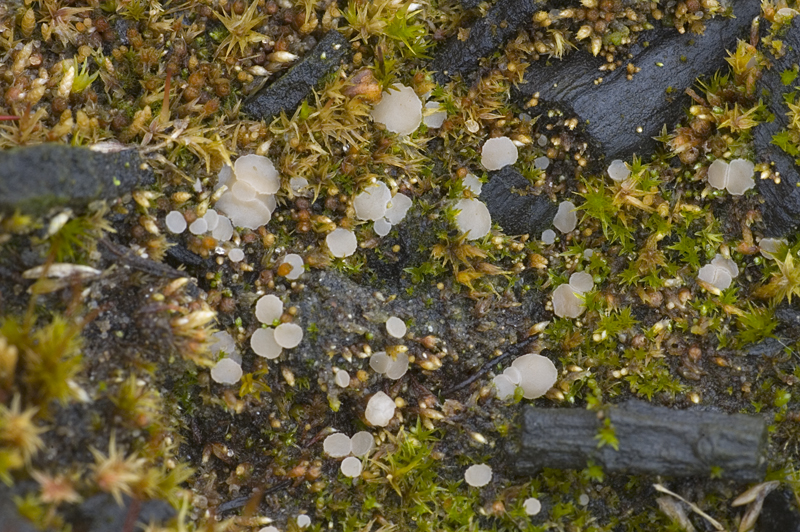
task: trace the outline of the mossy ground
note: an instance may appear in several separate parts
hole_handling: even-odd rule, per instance
[[[40,486],[17,499],[20,511],[44,526],[63,528],[68,507],[97,492],[170,500],[183,513],[169,528],[255,530],[273,520],[281,530],[295,530],[298,513],[311,515],[311,530],[680,530],[658,507],[653,482],[662,481],[733,530],[742,513],[729,504],[746,487],[718,479],[713,467],[706,478],[679,480],[607,475],[592,463],[581,471],[547,471],[530,479],[514,477],[513,450],[520,405],[494,400],[487,376],[445,397],[444,393],[523,340],[556,360],[560,381],[537,405],[596,409],[632,396],[667,405],[759,414],[770,418],[770,476],[797,492],[797,328],[775,316],[795,312],[800,294],[798,234],[772,260],[759,255],[758,193],[736,198],[708,187],[704,175],[714,158],[753,158],[750,132],[767,117],[755,84],[780,46],[782,2],[764,2],[762,23],[772,27],[758,47],[744,42],[730,54],[730,69],[698,82],[684,123],[663,136],[663,146],[652,158],[627,160],[632,176],[615,184],[603,172],[608,163],[583,134],[578,119],[554,107],[523,116],[507,97],[529,62],[567,58],[575,46],[620,62],[628,39],[655,23],[692,31],[719,8],[715,2],[578,2],[558,16],[543,12],[509,46],[484,61],[475,80],[436,86],[424,66],[436,47],[489,7],[488,2],[466,12],[453,0],[415,8],[408,2],[159,2],[139,0],[100,3],[45,0],[0,5],[0,84],[5,96],[0,147],[52,141],[83,145],[110,138],[141,146],[158,176],[157,186],[62,218],[7,215],[0,229],[0,479],[9,484],[34,478]],[[454,228],[452,203],[466,194],[460,181],[468,170],[481,174],[479,148],[488,137],[507,134],[521,146],[517,168],[531,181],[530,193],[576,202],[582,216],[578,229],[547,246],[535,235],[506,235],[497,227],[483,240],[465,241]],[[229,263],[210,237],[166,235],[164,215],[177,208],[191,221],[213,206],[213,188],[220,165],[252,151],[273,157],[285,181],[273,222],[257,231],[238,230],[234,242],[247,252],[243,263]],[[313,46],[315,37],[335,27],[353,40],[352,59],[295,112],[264,123],[239,114],[242,100]],[[398,139],[368,120],[378,90],[398,81],[433,96],[449,114],[442,128]],[[247,342],[256,324],[252,306],[261,293],[276,293],[307,334],[303,344],[272,363],[253,355]],[[415,199],[409,216],[382,240],[353,216],[352,196],[377,178]],[[347,480],[322,452],[321,440],[334,429],[351,434],[366,427],[380,439],[360,478]],[[242,353],[245,374],[239,386],[219,386],[209,378],[211,327],[232,333]],[[577,320],[556,319],[549,308],[549,294],[575,270],[592,273],[596,288],[586,296],[586,312]],[[410,373],[395,383],[370,372],[367,353],[405,348],[415,358]],[[727,291],[697,283],[697,270],[719,253],[735,259],[741,272]],[[386,429],[368,428],[362,415],[367,397],[380,389],[397,399],[399,414]],[[336,225],[355,229],[361,246],[356,256],[333,261],[321,242]],[[197,254],[189,282],[159,267],[171,243]],[[58,261],[92,266],[98,271],[57,278],[23,273]],[[309,269],[297,283],[282,278],[277,262],[289,251],[302,254]],[[465,466],[482,461],[494,467],[494,481],[480,490],[463,484]],[[389,314],[406,319],[411,335],[400,341],[387,336],[381,324]],[[314,197],[295,197],[287,186],[291,176],[308,178]],[[133,264],[100,240],[131,247],[148,261]],[[543,500],[542,514],[526,517],[521,502],[531,495]],[[344,391],[333,384],[333,367],[349,371],[354,383]],[[553,162],[545,173],[533,169],[533,159],[546,154]],[[768,168],[757,167],[756,178],[775,179]],[[778,139],[791,149],[796,131]],[[601,443],[613,444],[613,432],[605,431]]]

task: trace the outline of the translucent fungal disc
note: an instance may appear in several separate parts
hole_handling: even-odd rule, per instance
[[[326,437],[323,443],[323,448],[325,453],[334,458],[339,458],[344,457],[350,454],[352,447],[350,437],[342,433],[335,433]]]
[[[384,217],[387,210],[387,205],[392,198],[391,193],[387,185],[382,182],[376,184],[368,187],[355,197],[353,201],[356,216],[358,219],[376,221]]]
[[[557,229],[563,233],[568,233],[574,230],[577,225],[577,215],[575,211],[576,207],[571,201],[564,201],[559,204],[558,210],[554,218],[553,224]]]
[[[291,265],[292,269],[290,271],[285,277],[290,280],[295,280],[299,278],[304,272],[304,262],[302,257],[296,254],[288,254],[283,258],[282,264],[286,263]]]
[[[576,294],[574,288],[568,284],[562,284],[554,290],[552,298],[553,311],[557,316],[565,318],[576,318],[580,316],[585,309],[583,302]]]
[[[296,517],[296,522],[298,527],[301,528],[307,528],[311,523],[311,519],[308,515],[302,514],[301,514]]]
[[[488,234],[491,228],[491,215],[485,204],[479,200],[475,199],[461,199],[454,207],[460,211],[456,217],[456,224],[460,231],[466,234],[468,240],[474,240],[483,237]]]
[[[395,359],[391,360],[386,370],[385,375],[392,380],[398,380],[407,372],[409,365],[409,357],[404,353],[399,353]]]
[[[784,239],[767,238],[763,238],[758,241],[760,252],[764,258],[775,259],[775,255],[788,246],[788,241]]]
[[[373,108],[371,115],[374,121],[384,125],[389,131],[402,135],[408,135],[416,131],[422,120],[422,102],[413,89],[397,83],[393,88],[383,93],[381,101]]]
[[[502,400],[508,400],[513,398],[516,388],[516,384],[511,381],[507,375],[502,374],[494,377],[492,381],[495,387],[497,397]]]
[[[521,376],[519,385],[522,387],[524,397],[528,399],[534,399],[543,395],[551,388],[555,385],[558,376],[558,372],[552,361],[546,357],[536,354],[527,354],[517,358],[512,362],[512,366],[518,370]]]
[[[260,194],[274,194],[280,189],[280,177],[272,161],[266,157],[254,154],[239,157],[234,164],[234,173],[238,181],[247,183]]]
[[[407,196],[401,193],[397,193],[392,198],[390,204],[387,209],[385,215],[386,220],[393,225],[399,224],[405,217],[412,204],[412,200]]]
[[[342,388],[346,388],[350,383],[351,378],[347,371],[341,370],[338,370],[335,375],[334,380],[337,385]]]
[[[183,233],[187,227],[187,223],[184,217],[180,212],[176,211],[170,211],[165,218],[166,227],[171,233],[178,234]]]
[[[259,322],[270,325],[276,320],[280,319],[283,313],[284,306],[282,301],[277,296],[270,294],[260,297],[255,306],[255,315]]]
[[[609,166],[607,171],[612,180],[619,182],[623,181],[630,176],[631,172],[622,160],[613,160]]]
[[[358,458],[350,456],[343,460],[340,466],[340,470],[342,474],[348,477],[353,478],[357,477],[361,474],[362,470],[362,463]]]
[[[383,374],[387,371],[389,367],[393,360],[386,352],[381,351],[371,354],[370,360],[369,364],[371,369],[378,373]]]
[[[542,242],[547,245],[551,245],[555,242],[556,234],[553,230],[548,229],[543,232],[541,238]]]
[[[551,162],[549,158],[545,156],[535,158],[534,163],[534,167],[542,171],[547,170]]]
[[[242,181],[235,181],[230,188],[233,195],[237,200],[246,201],[254,199],[257,195],[257,191],[249,183]]]
[[[503,375],[507,376],[512,383],[516,385],[520,383],[521,379],[521,375],[518,369],[512,366],[504,369]]]
[[[250,341],[251,347],[256,354],[267,359],[274,359],[280,356],[282,352],[282,348],[275,340],[274,333],[274,329],[270,328],[260,328],[253,332]]]
[[[482,147],[481,156],[481,164],[488,170],[499,170],[508,165],[512,165],[517,161],[518,155],[518,151],[516,146],[510,138],[504,136],[487,140]]]
[[[307,179],[302,177],[292,177],[289,182],[290,188],[295,195],[300,196],[307,196],[312,192],[309,188],[309,184]]]
[[[207,222],[202,218],[197,218],[189,227],[190,232],[195,235],[201,235],[207,231]]]
[[[726,269],[730,274],[732,278],[737,277],[739,273],[739,269],[736,263],[731,259],[726,259],[722,254],[716,254],[714,258],[710,263],[718,267]]]
[[[594,282],[592,275],[585,272],[574,272],[569,279],[569,284],[576,292],[583,293],[592,290]]]
[[[218,181],[215,189],[219,189],[223,186],[228,186],[230,189],[230,185],[233,178],[233,168],[225,164],[221,169],[218,175]]]
[[[387,331],[389,335],[396,338],[400,338],[404,337],[407,331],[407,328],[403,320],[394,316],[392,316],[387,319],[385,326]]]
[[[744,159],[737,158],[730,162],[728,171],[727,188],[728,192],[733,195],[742,195],[747,191],[755,187],[754,172],[754,163]]]
[[[540,513],[542,507],[541,502],[537,499],[532,497],[527,499],[523,502],[523,506],[524,510],[528,516],[532,516],[536,515]]]
[[[435,129],[441,127],[447,117],[446,111],[440,111],[441,107],[438,102],[427,102],[425,105],[425,114],[423,121],[427,127]]]
[[[212,231],[212,236],[217,240],[223,242],[229,241],[233,235],[233,226],[230,220],[225,216],[218,216],[216,227]]]
[[[222,352],[230,354],[234,351],[236,345],[233,337],[227,331],[220,331],[213,334],[215,341],[215,343],[211,345],[209,349],[211,353],[217,353]]]
[[[721,159],[716,159],[709,167],[707,176],[709,184],[713,187],[720,190],[726,188],[728,177],[728,163]]]
[[[326,236],[326,243],[333,257],[342,258],[350,256],[357,250],[357,239],[354,232],[343,228],[337,228]]]
[[[202,218],[206,221],[207,227],[207,231],[213,231],[217,227],[219,220],[219,216],[215,209],[208,209],[206,213]]]
[[[239,248],[234,248],[228,251],[228,257],[232,262],[240,262],[245,258],[245,254],[243,250]]]
[[[485,464],[477,464],[469,467],[465,472],[464,477],[467,484],[474,487],[481,487],[487,485],[492,479],[492,471],[491,467]]]
[[[390,233],[393,225],[384,218],[382,218],[374,222],[373,227],[376,234],[381,237],[388,235]]]
[[[226,192],[220,198],[215,205],[217,210],[225,213],[234,225],[250,229],[256,229],[261,226],[267,224],[271,219],[272,209],[263,201],[259,198],[248,201],[239,200],[230,192]]]
[[[280,532],[278,528],[274,526],[268,526],[260,529],[258,532]]]
[[[215,382],[223,384],[235,384],[241,379],[243,372],[240,364],[231,358],[223,358],[211,369],[211,377]]]
[[[299,345],[303,337],[303,330],[299,325],[292,323],[282,323],[275,328],[274,334],[275,342],[283,348],[291,349]]]
[[[353,435],[351,439],[352,449],[352,453],[354,456],[361,457],[368,455],[374,446],[374,438],[372,434],[366,431],[360,431]]]
[[[468,173],[463,180],[463,186],[471,191],[474,195],[480,195],[482,188],[482,184],[480,180],[474,174]]]
[[[371,425],[376,426],[385,427],[391,420],[394,416],[396,407],[395,402],[387,395],[380,390],[369,399],[365,412],[366,419]]]

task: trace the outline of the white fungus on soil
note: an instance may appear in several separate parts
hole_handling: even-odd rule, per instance
[[[229,189],[222,193],[215,205],[215,210],[226,214],[232,224],[250,229],[255,229],[270,222],[272,212],[276,206],[274,194],[280,188],[280,178],[272,162],[268,158],[252,154],[238,158],[234,164],[234,168],[224,165],[219,174],[217,189],[225,185]],[[228,228],[220,230],[220,235],[226,235]],[[214,235],[217,239],[225,241],[231,237],[221,238]],[[216,232],[216,227],[210,229]],[[221,218],[218,223],[222,222]]]
[[[183,233],[187,227],[187,223],[183,215],[178,211],[173,210],[166,215],[165,220],[166,225],[168,230],[172,233],[177,234]]]
[[[293,194],[297,196],[310,196],[312,192],[308,189],[309,183],[307,179],[302,177],[291,177],[289,183],[290,188]]]
[[[475,195],[480,195],[482,188],[482,184],[480,180],[472,173],[468,173],[464,178],[462,183],[463,183],[464,188],[468,189]]]
[[[200,235],[204,233],[208,230],[207,221],[203,218],[199,218],[190,224],[189,229],[190,232],[195,235]]]
[[[351,456],[346,458],[341,462],[340,466],[340,470],[345,477],[353,478],[357,477],[361,474],[362,470],[362,465],[361,460],[355,457]]]
[[[754,163],[746,160],[737,158],[728,163],[721,159],[717,159],[709,166],[708,173],[708,181],[711,186],[717,189],[726,189],[730,194],[739,196],[755,186],[755,181],[753,177],[754,171]]]
[[[388,369],[393,361],[393,360],[386,352],[380,351],[372,354],[370,358],[369,364],[371,369],[376,372],[380,374],[384,374]]]
[[[209,348],[211,352],[215,354],[221,352],[227,353],[229,354],[234,352],[236,346],[234,338],[227,331],[220,331],[213,334],[215,341]]]
[[[299,345],[303,337],[303,330],[299,325],[292,323],[282,323],[275,328],[274,333],[275,342],[283,348],[290,349]]]
[[[577,292],[584,293],[592,290],[594,282],[592,275],[585,272],[576,272],[571,275],[569,279],[569,283]]]
[[[345,434],[341,433],[335,433],[326,437],[323,443],[323,449],[325,453],[334,458],[341,458],[349,455],[352,449],[351,438]]]
[[[275,340],[273,328],[258,328],[252,335],[250,341],[251,348],[259,356],[269,359],[274,359],[280,356],[282,352],[282,348]]]
[[[436,129],[441,127],[447,117],[447,112],[442,110],[440,104],[434,101],[430,101],[425,104],[425,111],[423,121],[427,127]]]
[[[758,241],[761,255],[769,259],[775,259],[775,254],[779,252],[788,245],[788,241],[784,239],[768,238],[763,238]]]
[[[541,502],[536,498],[532,497],[527,499],[523,502],[523,506],[524,510],[528,516],[534,516],[539,514],[542,507]]]
[[[577,215],[575,212],[576,206],[570,201],[564,201],[559,204],[558,210],[553,220],[553,224],[557,229],[563,233],[568,233],[574,230],[577,225]]]
[[[548,229],[543,232],[541,238],[542,242],[547,245],[552,245],[555,241],[556,235],[555,231],[551,230],[552,229]]]
[[[326,236],[326,243],[333,257],[342,258],[350,256],[357,250],[357,239],[355,233],[350,230],[342,228],[337,228]]]
[[[376,221],[384,217],[387,211],[388,204],[392,199],[391,192],[387,185],[383,182],[379,182],[366,188],[354,198],[353,205],[357,219]]]
[[[467,240],[473,240],[481,238],[488,234],[491,228],[491,215],[488,209],[484,203],[477,199],[463,199],[456,203],[455,208],[460,211],[456,217],[456,225],[461,232],[467,235]]]
[[[212,231],[218,226],[220,215],[213,209],[208,209],[203,217],[206,222],[207,226],[207,231]]]
[[[285,277],[290,280],[295,280],[299,278],[304,272],[304,262],[301,256],[296,254],[288,254],[283,258],[282,264],[287,263],[291,265],[293,269]]]
[[[739,272],[738,267],[734,261],[730,259],[725,259],[721,254],[717,254],[713,260],[708,264],[704,265],[698,272],[698,280],[705,282],[720,290],[724,290],[730,287],[733,279],[738,276]]]
[[[231,358],[222,358],[211,370],[211,377],[215,382],[223,384],[235,384],[241,379],[243,372],[240,364]]]
[[[465,472],[464,477],[467,484],[474,487],[482,487],[488,484],[492,479],[492,471],[491,467],[485,464],[476,464],[469,467]]]
[[[552,361],[548,358],[541,355],[531,353],[519,357],[512,362],[512,367],[516,368],[519,372],[521,377],[519,386],[523,388],[523,396],[527,399],[534,399],[542,396],[551,388],[555,385],[558,376],[558,372]]]
[[[541,156],[534,160],[534,167],[542,171],[547,170],[551,162],[549,158],[545,156]]]
[[[369,399],[365,412],[366,419],[371,425],[376,426],[385,427],[391,420],[394,416],[396,407],[395,402],[387,395],[380,390]]]
[[[402,135],[408,135],[416,131],[422,120],[422,102],[413,89],[401,84],[397,84],[387,91],[383,92],[381,101],[373,108],[371,115],[374,121],[384,125],[389,131]]]
[[[627,166],[622,160],[613,160],[609,166],[607,171],[612,180],[619,182],[623,181],[629,177],[631,173],[630,169]]]
[[[217,224],[212,230],[212,236],[217,240],[223,242],[229,241],[233,235],[233,226],[228,217],[219,215],[217,219]]]
[[[380,219],[375,221],[373,225],[373,229],[377,235],[382,237],[388,235],[392,228],[392,224],[384,218]]]
[[[397,354],[395,359],[391,360],[385,372],[386,377],[393,380],[397,380],[406,374],[409,366],[409,357],[404,353]]]
[[[512,140],[508,137],[502,136],[503,137],[492,138],[486,141],[483,146],[481,152],[481,164],[488,170],[499,170],[508,165],[512,165],[517,161],[518,155],[518,149]]]
[[[494,377],[492,381],[496,389],[496,396],[502,400],[507,400],[513,398],[514,396],[517,385],[511,381],[508,375],[502,374]]]
[[[366,431],[359,431],[351,437],[352,453],[354,456],[361,457],[368,455],[374,446],[374,438],[372,434]]]
[[[296,523],[299,528],[307,528],[311,523],[311,519],[308,515],[304,514],[301,514],[296,517]]]
[[[385,213],[385,218],[391,225],[396,225],[402,221],[405,217],[412,204],[412,200],[406,195],[401,193],[397,193],[392,197],[389,205]]]
[[[562,284],[554,290],[552,298],[553,311],[558,317],[576,318],[582,314],[585,309],[585,305],[579,295],[589,291],[593,288],[593,277],[589,274],[585,272],[575,272],[570,277],[569,284]]]
[[[238,181],[246,182],[260,194],[275,194],[280,189],[280,177],[272,161],[268,158],[260,155],[250,154],[238,158],[234,163],[233,171]]]
[[[403,320],[395,316],[390,316],[387,320],[385,324],[386,329],[389,335],[395,338],[400,338],[404,337],[407,331],[407,328]]]
[[[258,532],[280,532],[278,528],[274,526],[268,526],[260,529]]]
[[[517,368],[510,366],[504,370],[503,375],[507,376],[512,383],[516,385],[520,383],[521,379],[521,374]]]
[[[241,262],[245,258],[245,254],[243,250],[239,248],[233,248],[228,251],[228,258],[233,262]]]
[[[345,388],[349,386],[351,378],[348,372],[344,370],[339,370],[335,372],[334,380],[336,385],[342,388]]]
[[[283,313],[284,304],[277,296],[270,294],[263,296],[256,302],[255,311],[255,315],[259,322],[270,325],[276,320],[280,319]]]

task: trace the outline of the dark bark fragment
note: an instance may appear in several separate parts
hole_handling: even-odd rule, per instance
[[[282,111],[290,115],[299,104],[311,93],[312,89],[318,85],[323,78],[338,68],[350,49],[350,42],[336,30],[330,30],[324,38],[284,75],[273,83],[261,89],[243,105],[243,111],[252,117],[257,119],[270,120]]]
[[[83,208],[93,200],[116,198],[140,185],[151,184],[154,180],[153,173],[136,150],[132,149],[109,153],[102,153],[85,148],[54,144],[42,144],[34,146],[14,149],[0,152],[0,213],[11,213],[17,210],[32,214],[43,214],[53,207]]]
[[[506,234],[523,234],[527,233],[534,238],[538,238],[543,230],[551,226],[557,207],[545,194],[534,195],[532,183],[511,166],[507,166],[500,170],[490,173],[490,181],[482,187],[480,198],[487,206],[492,217],[492,221],[500,225]]]
[[[794,496],[790,490],[779,490],[771,492],[765,499],[763,506],[756,525],[756,532],[800,532],[800,514],[794,501]]]
[[[763,198],[762,216],[765,226],[765,233],[769,236],[784,236],[800,225],[800,193],[798,169],[793,157],[771,142],[774,135],[787,127],[788,121],[786,114],[789,110],[783,98],[783,93],[792,90],[792,86],[785,86],[780,78],[785,69],[791,69],[800,62],[800,19],[795,18],[783,40],[786,56],[774,61],[769,71],[765,72],[760,82],[758,94],[763,95],[769,102],[769,110],[775,117],[772,122],[761,124],[755,129],[754,138],[755,152],[760,161],[771,163],[773,170],[780,174],[781,182],[777,185],[771,180],[756,179],[757,187]]]
[[[579,409],[552,409],[526,408],[523,415],[523,427],[519,451],[516,459],[520,472],[534,474],[543,468],[582,469],[590,460],[602,466],[605,471],[612,473],[665,475],[678,477],[691,476],[708,476],[714,467],[719,467],[724,478],[746,481],[762,480],[766,470],[767,425],[764,418],[739,414],[732,415],[696,410],[675,410],[635,401],[630,401],[608,411],[619,445],[618,452],[608,445],[598,448],[597,434],[602,425],[596,412]]]
[[[489,55],[499,48],[508,40],[515,35],[521,26],[531,24],[531,18],[534,13],[544,8],[548,4],[543,0],[499,0],[488,12],[485,17],[477,21],[470,29],[468,39],[462,41],[454,36],[433,59],[430,69],[435,72],[434,79],[438,84],[445,84],[455,75],[466,76],[477,69],[480,59]]]
[[[519,86],[513,96],[517,104],[524,109],[533,96],[538,93],[540,102],[554,104],[576,114],[584,123],[587,132],[601,144],[607,158],[626,157],[635,152],[641,154],[654,150],[657,142],[651,138],[659,135],[664,125],[671,127],[683,117],[683,108],[690,102],[684,92],[699,76],[713,74],[715,70],[724,67],[727,50],[735,50],[737,41],[749,29],[752,19],[760,13],[760,4],[751,0],[735,0],[733,5],[736,18],[717,17],[707,22],[704,35],[696,35],[689,32],[681,35],[673,28],[662,27],[642,33],[631,50],[632,58],[611,72],[597,70],[606,60],[583,51],[573,53],[565,61],[538,62],[531,65],[525,75],[526,83]],[[626,79],[628,62],[641,69],[631,80]],[[537,112],[534,106],[529,112]]]

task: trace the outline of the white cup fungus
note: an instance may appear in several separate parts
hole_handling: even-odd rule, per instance
[[[423,118],[423,121],[427,127],[436,129],[441,127],[447,117],[447,112],[442,110],[440,104],[434,101],[430,101],[425,104],[425,110]]]
[[[541,502],[536,498],[532,497],[527,499],[523,502],[523,508],[525,512],[528,516],[534,516],[540,513],[542,507]]]
[[[389,379],[396,380],[400,379],[407,372],[409,365],[409,358],[407,354],[403,353],[397,354],[395,359],[390,359],[389,365],[386,369],[385,374]]]
[[[385,324],[386,329],[389,335],[395,338],[403,338],[407,332],[407,328],[403,320],[395,316],[390,316],[387,320]]]
[[[455,208],[460,211],[456,216],[456,224],[459,230],[466,235],[468,240],[473,240],[481,238],[487,235],[491,228],[491,215],[488,209],[484,203],[477,199],[463,199],[456,203]]]
[[[394,416],[396,407],[395,402],[387,395],[380,390],[369,399],[365,412],[366,419],[372,426],[386,427]]]
[[[762,256],[769,259],[775,259],[775,255],[788,246],[788,241],[784,239],[768,238],[763,238],[758,240],[759,250]]]
[[[189,225],[189,230],[192,234],[196,235],[200,235],[204,233],[208,230],[207,221],[203,218],[198,218]]]
[[[241,181],[236,181],[231,187],[231,192],[236,199],[244,201],[248,201],[254,199],[257,195],[256,189],[249,184],[249,183]]]
[[[187,223],[182,213],[178,211],[171,211],[166,215],[165,220],[166,226],[168,230],[172,233],[177,234],[183,233],[187,227]]]
[[[269,359],[274,359],[280,356],[282,352],[282,347],[276,342],[273,328],[259,328],[251,335],[250,344],[254,352],[259,356]]]
[[[243,372],[240,364],[231,358],[222,358],[211,370],[211,378],[216,382],[222,384],[235,384],[241,379]]]
[[[518,369],[512,366],[510,366],[503,371],[503,375],[505,375],[512,383],[516,385],[520,383],[521,379],[521,375]]]
[[[553,221],[553,225],[560,231],[563,233],[568,233],[574,230],[577,225],[577,215],[575,211],[576,207],[571,201],[564,201],[559,204],[558,209]]]
[[[336,385],[342,388],[345,388],[349,386],[351,380],[350,376],[348,372],[344,370],[339,370],[335,372],[334,381]]]
[[[258,532],[280,532],[278,528],[274,526],[268,526],[260,529]]]
[[[744,159],[737,158],[728,163],[721,159],[717,159],[709,166],[708,173],[708,181],[711,186],[717,189],[725,189],[732,195],[742,195],[748,190],[755,186],[755,181],[753,177],[755,165],[751,162]]]
[[[272,294],[262,296],[256,303],[255,310],[255,315],[258,321],[265,324],[270,325],[281,317],[283,313],[284,305],[280,298]]]
[[[584,312],[585,308],[584,302],[579,296],[582,292],[576,289],[568,283],[559,286],[553,291],[552,300],[553,312],[558,316],[564,318],[577,318]]]
[[[388,235],[391,231],[392,227],[392,224],[384,218],[374,221],[373,228],[376,234],[381,237]]]
[[[282,323],[275,328],[274,333],[275,342],[283,348],[290,349],[299,345],[303,337],[303,330],[299,325],[292,323]]]
[[[218,216],[216,226],[212,230],[212,237],[219,241],[226,242],[233,237],[233,226],[229,219],[225,216]]]
[[[713,260],[708,264],[704,265],[698,272],[698,280],[705,282],[720,290],[724,290],[730,287],[734,278],[738,276],[739,272],[738,266],[733,260],[724,258],[721,254],[717,254]]]
[[[542,242],[547,245],[552,245],[555,241],[556,235],[555,231],[551,230],[552,229],[548,229],[543,232],[541,238]]]
[[[348,456],[351,452],[352,449],[351,438],[345,434],[341,433],[335,433],[326,437],[323,443],[323,449],[325,453],[334,458],[340,458]]]
[[[282,263],[288,263],[292,268],[286,276],[287,279],[291,280],[295,280],[299,278],[304,272],[304,262],[303,258],[299,255],[295,254],[287,254],[282,261]]]
[[[215,354],[221,352],[227,353],[229,354],[234,352],[236,346],[235,341],[232,335],[225,331],[220,331],[213,334],[215,341],[209,348],[210,352]]]
[[[488,170],[499,170],[508,165],[512,165],[517,161],[518,155],[518,149],[512,140],[509,137],[503,136],[502,137],[492,138],[486,141],[483,146],[481,152],[481,164]]]
[[[482,487],[488,484],[492,479],[493,474],[490,466],[485,464],[476,464],[469,467],[465,472],[464,477],[467,484],[474,487]]]
[[[311,523],[311,519],[308,515],[304,514],[301,514],[296,517],[296,523],[299,528],[304,529],[302,528],[307,528]]]
[[[374,446],[374,438],[372,434],[366,431],[360,431],[353,435],[351,439],[352,453],[354,456],[361,457],[368,455]]]
[[[215,211],[224,213],[233,225],[250,229],[255,229],[268,223],[276,206],[276,201],[273,195],[280,188],[280,180],[272,162],[265,157],[257,155],[247,155],[237,159],[233,169],[225,164],[219,174],[217,188],[224,186],[228,189],[222,193],[215,205]],[[232,227],[220,230],[219,236],[213,235],[217,239],[227,241],[232,235]],[[229,232],[226,238],[221,238]],[[218,223],[222,222],[221,218]]]
[[[545,394],[548,390],[554,386],[557,380],[558,372],[555,366],[551,360],[541,355],[531,353],[519,357],[512,362],[512,366],[518,370],[520,374],[520,381],[519,385],[523,390],[523,396],[527,399],[535,399]]]
[[[357,477],[361,474],[362,470],[362,465],[361,460],[353,456],[349,456],[342,461],[340,465],[340,470],[345,477],[353,478]]]
[[[218,224],[220,215],[213,209],[208,209],[202,218],[206,221],[207,227],[207,231],[213,231]]]
[[[383,374],[387,371],[389,367],[393,360],[386,352],[381,351],[373,353],[370,357],[369,365],[371,369],[378,373]]]
[[[388,131],[402,135],[408,135],[416,131],[422,121],[422,102],[413,89],[401,84],[397,84],[382,94],[382,99],[373,109],[371,113],[372,119],[376,122],[384,125]]]
[[[350,230],[342,228],[337,228],[326,236],[326,243],[332,255],[338,258],[342,258],[350,256],[356,251],[357,245],[357,239],[355,233]]]
[[[385,213],[385,218],[391,225],[396,225],[402,221],[405,217],[412,204],[411,198],[401,193],[397,193],[392,197]]]
[[[517,385],[517,384],[511,381],[511,379],[505,373],[500,375],[495,376],[492,381],[495,387],[496,395],[499,399],[504,400],[513,399]]]
[[[289,186],[291,190],[294,195],[303,197],[311,195],[312,191],[309,190],[309,183],[307,179],[302,177],[292,177],[289,182]]]
[[[623,181],[629,177],[631,173],[630,169],[627,166],[622,160],[613,160],[610,164],[607,170],[609,177],[613,180],[617,182]]]
[[[275,194],[280,189],[280,177],[272,161],[268,158],[260,155],[250,154],[238,158],[234,163],[233,172],[238,180],[248,183],[258,194]]]
[[[354,197],[353,204],[357,219],[364,220],[376,221],[384,217],[388,208],[388,203],[392,200],[391,191],[385,183],[381,182],[377,183],[365,188],[362,192]]]
[[[472,173],[468,173],[463,179],[462,183],[464,188],[468,189],[475,195],[480,195],[482,188],[482,184],[480,180]]]
[[[569,279],[569,285],[576,291],[580,293],[584,293],[592,290],[594,283],[593,276],[585,272],[574,272]]]
[[[551,162],[551,161],[547,156],[542,156],[534,159],[534,168],[544,171],[548,168]]]
[[[243,250],[239,248],[233,248],[228,251],[228,258],[233,262],[241,262],[245,258],[245,254]]]

